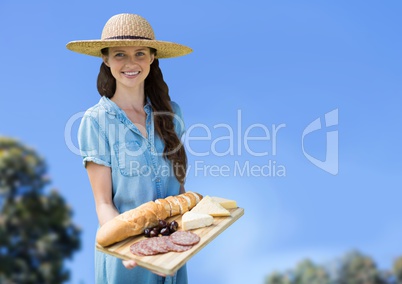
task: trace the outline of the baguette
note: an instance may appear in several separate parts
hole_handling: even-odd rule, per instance
[[[195,204],[184,197],[184,193],[177,196],[170,196],[164,199],[158,199],[155,201],[149,201],[135,208],[122,213],[104,224],[100,227],[97,233],[96,238],[97,243],[102,246],[105,247],[117,242],[121,241],[129,237],[142,234],[146,228],[150,228],[156,226],[159,220],[164,220],[169,217],[184,213],[190,210],[202,199],[202,195],[195,193],[191,193],[196,200]]]
[[[194,195],[190,193],[184,193],[183,195],[182,193],[182,197],[186,199],[188,204],[189,209],[194,207],[197,203],[196,199]]]
[[[168,217],[174,216],[172,214],[172,208],[169,202],[165,199],[159,199],[155,200],[155,203],[160,204],[164,206],[166,213],[167,211]]]
[[[174,196],[170,196],[164,199],[167,201],[168,201],[171,207],[171,216],[179,215],[180,213],[180,208],[179,204],[177,200]]]
[[[155,227],[158,223],[158,220],[167,218],[167,214],[165,208],[161,205],[151,201],[141,205],[135,209],[129,210],[119,215],[102,225],[99,229],[96,236],[96,240],[98,244],[104,247],[123,240],[132,236],[141,234],[147,228]]]
[[[188,203],[187,200],[182,196],[184,195],[179,195],[174,197],[177,201],[179,205],[180,210],[180,214],[184,214],[185,212],[189,211]]]
[[[198,204],[203,197],[202,195],[191,191],[187,191],[189,192],[185,192],[192,195],[196,198],[196,204]]]

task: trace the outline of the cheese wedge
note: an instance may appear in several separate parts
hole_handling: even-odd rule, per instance
[[[217,202],[223,207],[226,209],[233,209],[238,207],[237,204],[238,203],[234,200],[231,200],[219,197],[212,197],[213,200]]]
[[[205,227],[212,225],[213,221],[213,217],[211,215],[207,214],[199,213],[195,213],[190,211],[183,214],[182,219],[182,226],[183,230],[190,230]]]
[[[196,213],[201,213],[208,214],[215,217],[226,216],[230,216],[230,212],[219,204],[219,203],[215,201],[209,196],[205,196],[191,211],[191,212]]]

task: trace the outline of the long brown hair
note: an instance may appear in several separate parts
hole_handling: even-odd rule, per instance
[[[174,124],[173,120],[174,116],[170,101],[171,101],[167,84],[164,80],[162,72],[160,68],[158,59],[154,59],[154,60],[150,67],[150,71],[145,81],[144,94],[145,92],[145,98],[149,98],[154,112],[154,123],[156,132],[161,138],[164,143],[164,149],[163,156],[169,160],[172,164],[174,173],[180,184],[184,184],[187,168],[187,157],[184,147],[176,133],[174,128]],[[97,88],[100,95],[112,98],[116,90],[116,81],[111,72],[109,67],[103,62],[102,62],[97,80]],[[108,55],[108,49],[102,49],[102,54],[106,56]],[[156,55],[156,50],[151,48],[150,49],[152,54]]]

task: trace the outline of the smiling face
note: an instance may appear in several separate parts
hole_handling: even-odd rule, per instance
[[[102,57],[105,63],[110,69],[113,76],[116,80],[116,90],[125,89],[144,88],[144,82],[150,71],[150,66],[154,59],[154,55],[148,47],[109,47],[108,54]]]

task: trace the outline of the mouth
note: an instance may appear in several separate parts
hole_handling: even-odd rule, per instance
[[[134,71],[136,72],[132,71],[128,71],[126,72],[122,72],[124,75],[129,76],[135,76],[139,74],[141,72],[139,71]]]

